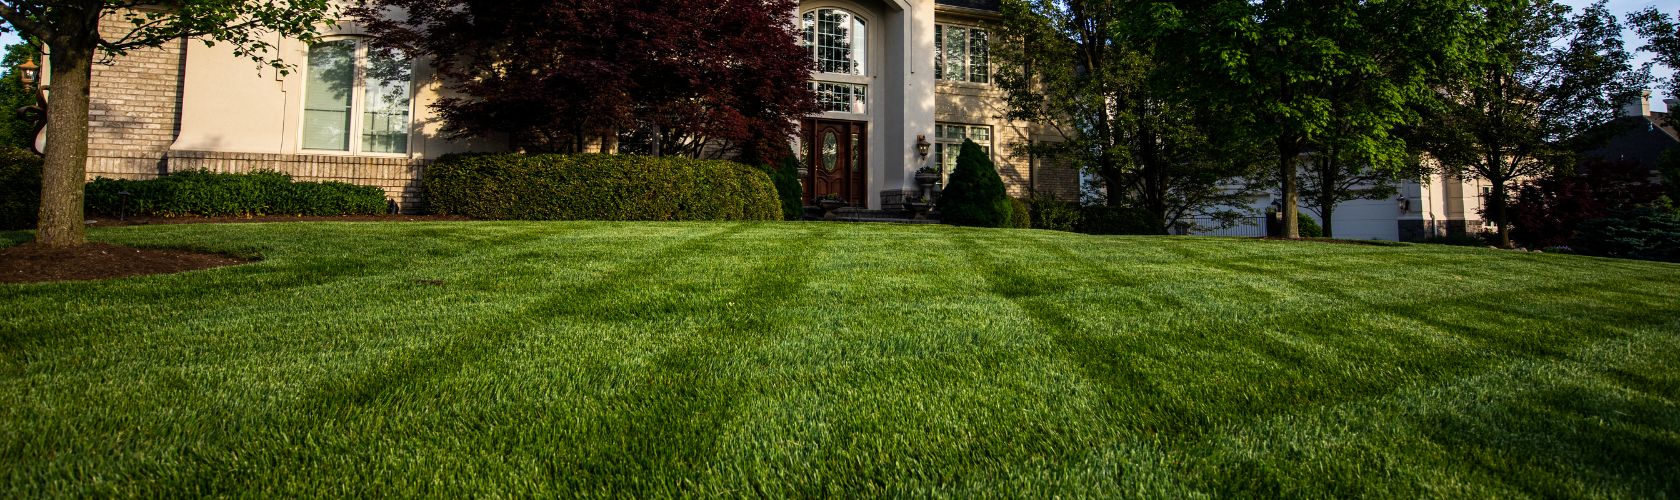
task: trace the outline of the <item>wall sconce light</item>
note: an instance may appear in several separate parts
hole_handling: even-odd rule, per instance
[[[930,153],[932,144],[927,139],[926,134],[918,134],[916,145],[917,150],[922,158],[926,158]]]
[[[1400,211],[1403,214],[1409,213],[1410,209],[1411,200],[1402,195],[1397,198],[1397,204]]]
[[[35,63],[31,57],[16,68],[19,72],[20,78],[25,85],[33,85],[39,81],[39,74],[40,66]]]

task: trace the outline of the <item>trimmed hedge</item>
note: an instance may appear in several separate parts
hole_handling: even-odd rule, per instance
[[[1093,205],[1082,208],[1077,227],[1078,232],[1087,234],[1104,235],[1167,235],[1165,224],[1160,217],[1146,209],[1124,206]]]
[[[426,170],[423,180],[431,207],[437,213],[486,219],[539,220],[677,221],[698,220],[781,220],[784,214],[773,181],[760,169],[732,162],[698,160],[681,157],[655,157],[598,154],[562,155],[471,154],[445,156]]]
[[[170,217],[196,216],[211,217],[245,217],[275,215],[306,216],[374,215],[386,213],[389,207],[384,190],[377,187],[355,185],[339,182],[295,182],[289,174],[269,171],[260,171],[244,174],[186,171],[148,180],[97,179],[86,186],[86,208],[90,214],[117,215],[123,211],[123,192],[129,192],[126,211],[127,215]]]
[[[31,152],[16,148],[0,148],[0,230],[27,229],[35,227],[38,217],[41,188],[42,159]]]

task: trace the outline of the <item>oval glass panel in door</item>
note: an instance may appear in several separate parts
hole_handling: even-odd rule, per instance
[[[824,134],[822,149],[822,160],[824,169],[831,172],[836,169],[839,157],[838,146],[838,139],[836,135],[832,130]]]

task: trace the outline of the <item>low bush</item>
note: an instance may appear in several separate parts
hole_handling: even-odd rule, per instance
[[[1585,221],[1579,225],[1569,247],[1574,253],[1597,256],[1673,262],[1680,262],[1680,214],[1656,208],[1638,208],[1617,213],[1609,217]]]
[[[1032,228],[1061,231],[1075,231],[1079,223],[1081,215],[1081,208],[1078,203],[1058,200],[1050,197],[1040,196],[1033,196],[1028,199],[1031,217],[1031,224]]]
[[[981,147],[972,141],[965,141],[947,186],[942,190],[938,205],[941,220],[948,224],[983,227],[1004,227],[1011,222],[1013,204],[993,162]]]
[[[270,171],[259,171],[245,174],[186,171],[148,180],[97,179],[86,186],[86,208],[89,213],[110,216],[119,214],[167,217],[201,216],[206,217],[245,217],[275,215],[309,216],[369,215],[385,213],[389,206],[384,191],[377,187],[355,185],[339,182],[297,182],[288,174]]]
[[[656,157],[594,154],[568,155],[473,154],[445,156],[426,170],[423,181],[431,207],[436,213],[505,220],[628,220],[651,221],[714,220],[780,220],[785,214],[772,181],[762,170],[733,162],[697,160],[681,157]]]
[[[35,227],[39,210],[39,199],[41,188],[41,169],[42,161],[40,157],[28,151],[16,148],[0,148],[0,229],[27,229]]]
[[[1124,206],[1093,205],[1082,208],[1077,230],[1081,233],[1103,235],[1166,235],[1166,229],[1162,219],[1146,209]]]
[[[1324,237],[1324,232],[1321,226],[1313,219],[1305,214],[1298,213],[1298,228],[1299,236],[1303,238],[1320,238]]]
[[[1016,198],[1010,198],[1011,207],[1010,216],[1004,227],[1011,228],[1025,229],[1032,228],[1031,208],[1027,201]]]

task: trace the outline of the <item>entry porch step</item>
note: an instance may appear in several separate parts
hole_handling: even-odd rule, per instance
[[[932,217],[925,219],[913,219],[909,212],[897,210],[872,210],[848,207],[835,210],[833,219],[824,219],[821,208],[809,206],[805,208],[805,219],[810,220],[823,220],[845,222],[893,223],[910,224],[939,224],[939,219]]]

